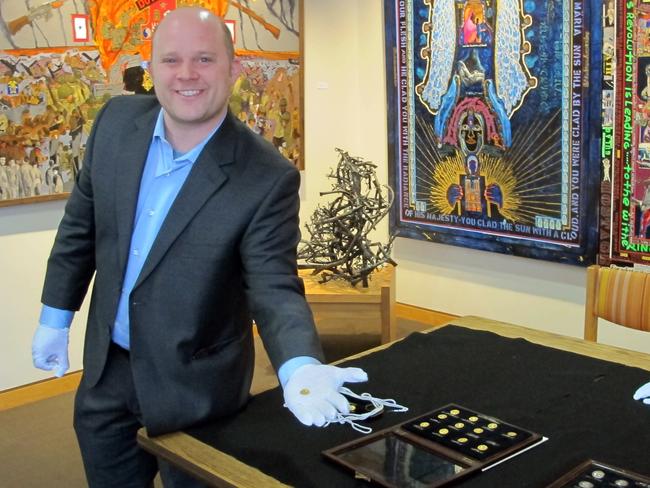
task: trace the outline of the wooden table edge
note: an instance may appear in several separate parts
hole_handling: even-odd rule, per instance
[[[636,367],[650,371],[650,354],[610,345],[586,341],[582,339],[498,321],[476,316],[466,316],[451,320],[442,326],[456,325],[477,330],[490,331],[507,338],[522,338],[533,343],[561,350],[629,366]]]
[[[462,316],[453,319],[443,324],[421,331],[421,333],[427,333],[451,325],[482,331],[492,332],[501,336],[513,339],[523,339],[536,344],[624,365],[641,368],[650,371],[650,354],[610,345],[586,341],[582,339],[498,321],[478,316]],[[337,364],[373,353],[389,347],[394,343],[402,339],[389,343],[383,344],[332,363]]]
[[[137,443],[147,451],[167,461],[212,486],[227,488],[237,488],[247,486],[278,488],[289,487],[279,481],[257,469],[183,432],[176,432],[155,437],[149,437],[145,429],[141,428],[137,433]],[[215,474],[218,469],[219,475]]]

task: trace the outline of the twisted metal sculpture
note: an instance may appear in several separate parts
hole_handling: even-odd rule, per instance
[[[314,269],[313,274],[321,273],[321,284],[335,278],[343,278],[355,286],[361,281],[364,288],[368,286],[368,277],[376,268],[386,264],[397,265],[390,257],[394,236],[386,245],[369,240],[369,234],[387,214],[394,200],[394,192],[389,186],[379,184],[375,171],[376,165],[370,162],[349,155],[346,151],[336,148],[340,158],[335,171],[327,175],[334,180],[331,191],[319,193],[321,196],[333,195],[333,199],[326,205],[319,205],[305,226],[311,237],[310,241],[303,241],[298,251],[299,269]]]

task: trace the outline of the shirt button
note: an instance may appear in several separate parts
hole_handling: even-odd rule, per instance
[[[153,216],[155,213],[156,212],[152,209],[151,208],[148,212],[149,217],[150,216]]]
[[[134,249],[133,251],[133,255],[138,256],[140,255],[140,251],[138,249]]]

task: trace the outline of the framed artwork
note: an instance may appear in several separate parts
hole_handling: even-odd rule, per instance
[[[111,93],[100,90],[97,84],[105,85],[107,77],[99,62],[99,54],[96,49],[82,48],[78,49],[50,48],[0,52],[0,205],[4,205],[65,198],[73,185],[75,177],[81,166],[86,138],[95,115]]]
[[[603,3],[602,115],[602,133],[601,156],[602,171],[601,190],[601,227],[600,260],[602,264],[615,263],[641,263],[650,264],[650,1],[644,0],[621,1],[607,0]]]
[[[231,110],[254,131],[268,140],[288,159],[300,169],[304,169],[303,151],[303,120],[300,101],[302,97],[302,72],[297,54],[272,59],[258,55],[240,55],[244,72],[235,85],[230,103]]]
[[[168,0],[164,2],[96,0],[54,0],[33,6],[31,2],[4,2],[0,10],[0,206],[4,206],[66,198],[82,165],[86,141],[96,115],[109,97],[126,94],[154,94],[153,83],[147,69],[153,31],[167,11],[186,5],[200,5],[224,17],[235,41],[235,51],[242,61],[243,73],[235,85],[230,109],[243,121],[274,144],[276,148],[299,167],[303,168],[303,146],[302,85],[300,35],[302,3],[295,0],[233,1],[223,0]]]
[[[580,0],[551,0],[540,3],[517,0],[385,0],[390,183],[398,195],[389,220],[392,232],[398,236],[528,257],[582,265],[594,263],[598,244],[598,215],[600,87],[598,52],[592,45],[601,37],[600,6]]]

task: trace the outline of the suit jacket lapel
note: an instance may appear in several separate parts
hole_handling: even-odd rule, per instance
[[[141,178],[148,152],[157,116],[161,107],[157,104],[155,108],[135,119],[136,129],[128,134],[124,140],[116,141],[120,148],[120,156],[116,162],[115,185],[115,193],[116,199],[115,203],[118,234],[118,248],[120,269],[126,269],[126,264],[133,228],[135,211],[137,203]]]
[[[155,268],[173,243],[199,211],[208,199],[229,179],[221,167],[234,163],[235,142],[234,127],[234,116],[228,113],[222,125],[217,132],[206,145],[196,161],[171,208],[155,240],[139,276],[134,288],[138,286]]]

